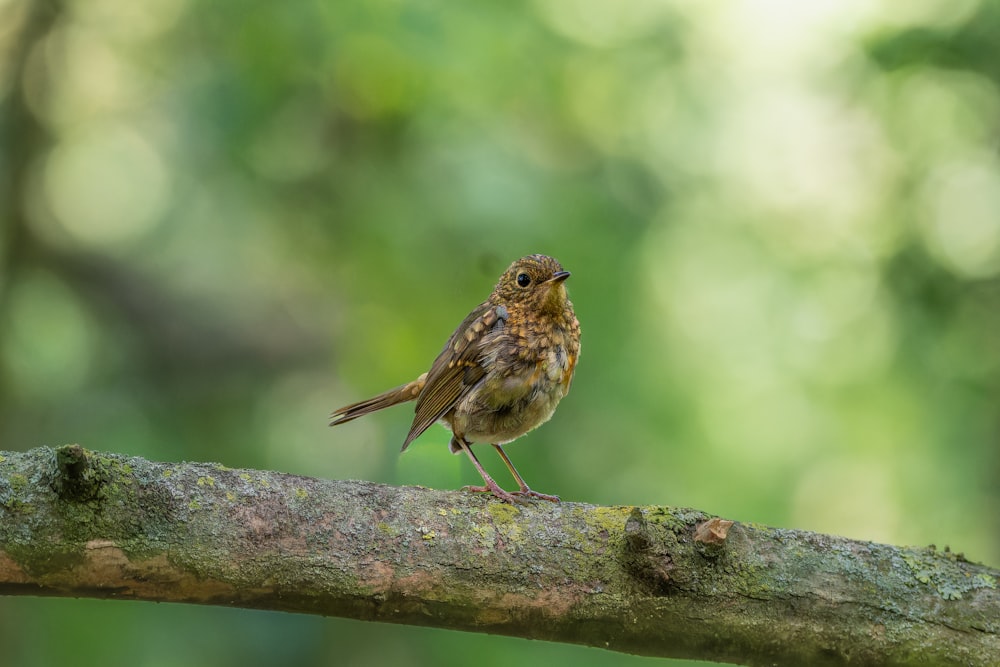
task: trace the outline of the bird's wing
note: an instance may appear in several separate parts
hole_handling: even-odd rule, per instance
[[[486,369],[482,364],[482,345],[485,338],[499,331],[505,326],[508,314],[504,306],[484,302],[471,313],[457,328],[427,373],[425,384],[417,401],[414,419],[402,449],[406,449],[411,442],[454,407],[486,374]]]

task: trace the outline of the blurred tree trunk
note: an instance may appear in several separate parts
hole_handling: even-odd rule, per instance
[[[762,665],[996,665],[1000,650],[1000,573],[947,550],[907,549],[812,533],[727,522],[694,510],[658,507],[602,507],[576,503],[508,505],[480,495],[350,481],[331,481],[203,463],[170,464],[70,447],[0,454],[0,594],[77,596],[198,603],[280,610],[449,628],[581,644],[634,653]]]

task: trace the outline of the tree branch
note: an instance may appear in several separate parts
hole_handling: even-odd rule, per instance
[[[481,495],[350,481],[331,481],[203,463],[155,463],[140,458],[93,452],[72,446],[0,454],[0,594],[79,596],[197,603],[280,610],[441,627],[582,644],[635,653],[760,665],[787,664],[988,665],[1000,656],[1000,573],[946,550],[902,548],[806,532],[727,522],[694,510],[659,507],[605,507],[566,502],[556,505],[540,502],[514,507]]]

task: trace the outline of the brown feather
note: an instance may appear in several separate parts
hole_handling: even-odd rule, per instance
[[[417,401],[414,420],[402,447],[404,451],[411,442],[452,409],[487,374],[481,363],[483,340],[489,335],[500,332],[506,320],[507,312],[503,306],[497,306],[487,301],[479,305],[456,329],[426,375],[426,382]]]
[[[428,373],[424,373],[414,381],[389,390],[376,396],[341,408],[333,412],[330,417],[330,426],[345,423],[379,410],[416,399],[422,390]]]

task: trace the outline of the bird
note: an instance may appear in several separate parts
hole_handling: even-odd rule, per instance
[[[453,433],[448,447],[453,454],[466,453],[485,484],[465,487],[469,491],[488,493],[511,505],[529,497],[559,503],[559,497],[530,490],[502,447],[549,420],[570,387],[580,353],[580,326],[564,283],[570,275],[555,258],[536,253],[516,260],[504,271],[488,298],[476,307],[457,327],[429,369],[414,380],[373,397],[335,410],[330,416],[330,426],[343,424],[368,414],[408,401],[416,401],[414,418],[402,447],[402,451],[435,422],[441,422]],[[506,492],[485,470],[471,447],[476,444],[490,444],[502,459],[520,489]]]

